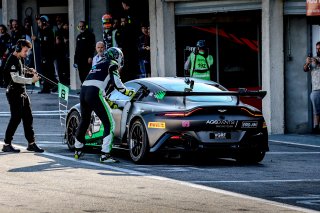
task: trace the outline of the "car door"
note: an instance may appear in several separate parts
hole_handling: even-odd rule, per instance
[[[109,99],[118,105],[118,109],[112,109],[112,113],[115,123],[115,129],[114,134],[117,138],[121,139],[123,134],[123,129],[125,129],[125,122],[129,111],[131,106],[131,101],[130,103],[131,98],[121,93],[115,89],[111,93]],[[135,92],[141,87],[139,84],[132,82],[127,82],[129,83],[125,83],[126,88],[130,90],[134,90]]]

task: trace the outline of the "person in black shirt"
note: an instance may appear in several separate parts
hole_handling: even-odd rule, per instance
[[[144,23],[140,25],[142,26],[141,27],[142,35],[139,37],[138,42],[139,57],[140,73],[140,78],[145,77],[149,77],[151,76],[150,57],[150,29],[148,24]]]
[[[27,56],[28,50],[32,48],[32,44],[28,41],[23,39],[17,41],[14,52],[10,55],[7,61],[4,69],[11,77],[10,81],[7,88],[6,94],[10,107],[11,117],[9,121],[7,129],[5,133],[4,145],[2,151],[5,152],[20,152],[20,150],[13,147],[12,144],[13,136],[22,119],[24,130],[25,136],[28,142],[27,150],[37,152],[43,152],[44,150],[38,147],[35,141],[35,136],[33,128],[33,118],[31,109],[29,96],[26,92],[26,84],[31,84],[36,82],[40,79],[35,69],[29,68],[27,69],[24,65],[24,60]],[[31,77],[27,77],[27,72],[30,73]]]
[[[95,38],[94,34],[87,29],[86,22],[84,21],[80,21],[78,25],[78,29],[80,32],[76,39],[76,46],[74,58],[74,65],[78,70],[81,83],[83,83],[92,66],[92,60],[94,55],[95,49]]]
[[[114,47],[113,43],[113,39],[112,32],[113,31],[112,24],[113,20],[111,14],[104,14],[102,17],[103,35],[103,41],[107,50],[108,48],[113,47]]]
[[[8,56],[10,52],[11,42],[11,38],[9,34],[7,33],[7,29],[2,23],[0,26],[0,87],[6,87],[4,86],[3,77],[3,72],[4,66],[6,62]]]
[[[11,33],[11,44],[12,48],[11,52],[13,52],[15,48],[15,46],[18,40],[21,39],[26,39],[26,36],[21,27],[18,21],[19,20],[13,19],[11,23],[12,28]]]
[[[39,32],[38,37],[34,36],[32,38],[35,42],[35,40],[39,40],[40,42],[41,64],[41,71],[40,73],[44,75],[47,78],[54,82],[57,82],[57,79],[55,78],[54,59],[54,35],[52,30],[50,27],[48,22],[49,20],[47,16],[44,15],[39,18],[38,22]],[[38,93],[50,93],[50,89],[54,90],[53,85],[50,84],[49,81],[44,81],[42,90]]]

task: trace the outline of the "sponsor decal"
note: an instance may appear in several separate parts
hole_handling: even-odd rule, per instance
[[[100,72],[101,70],[102,69],[98,69],[94,66],[95,67],[91,69],[89,73],[89,74],[92,73]]]
[[[306,3],[306,15],[309,16],[320,16],[320,2],[317,0],[307,0]]]
[[[182,127],[190,127],[190,121],[182,121]]]
[[[166,128],[166,126],[165,122],[148,122],[148,128],[158,128],[162,129]]]
[[[206,124],[213,125],[233,125],[237,123],[237,121],[231,120],[207,120]]]
[[[257,128],[258,126],[258,121],[243,121],[241,127],[242,128]]]
[[[100,145],[96,142],[91,142],[93,143],[86,143],[86,146],[95,146]]]
[[[224,128],[232,128],[237,126],[237,122],[239,121],[233,120],[207,120],[206,123],[208,125],[215,125],[215,127]]]

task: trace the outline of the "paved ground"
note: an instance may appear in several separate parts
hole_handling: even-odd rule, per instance
[[[312,134],[277,134],[273,135],[270,135],[269,138],[270,141],[280,141],[284,142],[286,141],[289,143],[300,144],[309,145],[313,145],[320,146],[320,135]]]
[[[141,172],[135,172],[107,165],[103,165],[86,161],[77,161],[69,159],[63,159],[49,153],[37,154],[24,151],[18,154],[10,154],[0,153],[1,164],[0,169],[1,176],[0,183],[1,194],[0,199],[0,212],[220,212],[278,212],[314,212],[309,210],[238,194],[194,184],[189,184],[172,179],[149,175]]]
[[[7,176],[0,178],[0,203],[4,205],[0,210],[24,212],[28,211],[73,212],[79,209],[86,212],[103,212],[105,208],[113,203],[118,209],[111,209],[115,211],[124,210],[132,212],[138,211],[147,212],[185,212],[189,211],[220,212],[236,212],[243,211],[260,212],[255,203],[263,203],[261,212],[280,211],[279,206],[286,207],[287,211],[294,211],[313,212],[306,209],[320,210],[320,172],[318,164],[320,160],[320,135],[300,135],[296,134],[284,135],[270,135],[270,149],[262,163],[254,165],[240,165],[230,159],[223,159],[193,162],[187,162],[172,160],[162,160],[144,165],[136,165],[132,163],[126,154],[116,153],[121,162],[114,166],[105,166],[98,163],[99,154],[93,152],[86,154],[82,161],[74,161],[71,153],[63,143],[63,130],[60,126],[57,104],[57,94],[36,94],[36,90],[30,96],[35,117],[35,126],[37,142],[48,151],[41,155],[24,152],[18,155],[6,155],[0,151],[0,174]],[[123,197],[124,192],[114,189],[121,195],[109,194],[99,197],[106,190],[137,183],[142,184],[135,188],[128,188],[130,195],[135,195],[138,203],[136,207],[124,205],[126,201],[131,205],[133,198]],[[8,104],[4,101],[0,101],[0,147],[3,140],[4,132],[8,119]],[[202,194],[206,197],[198,197],[192,189],[202,190],[214,193],[218,193],[218,197],[232,196],[231,201],[227,203],[217,204],[213,195]],[[154,203],[144,198],[143,183],[149,184],[145,178],[160,181],[151,183],[155,185],[150,188],[153,193],[145,195],[151,197]],[[14,143],[22,147],[26,145],[21,124],[15,135]],[[73,202],[79,190],[83,190],[80,195],[93,195],[78,199],[84,203],[77,209]],[[173,188],[176,192],[161,192],[168,186],[162,185],[168,182],[187,188]],[[78,95],[73,91],[69,101],[69,107],[78,102]],[[124,176],[138,176],[144,178],[131,179],[127,182],[120,178],[121,182],[113,180]],[[241,206],[242,199],[254,201],[248,206]],[[110,182],[113,188],[91,186],[95,183],[99,186]],[[183,199],[190,203],[185,210],[182,205]],[[163,202],[169,204],[164,206],[156,200],[162,198],[165,197]],[[184,196],[196,197],[194,204]],[[89,173],[81,170],[88,168],[93,171],[92,178]],[[0,100],[6,100],[3,92],[0,88]],[[308,208],[303,209],[286,205],[281,203]],[[271,205],[270,210],[265,210],[264,204]],[[241,201],[240,205],[233,200],[238,197]],[[40,189],[34,189],[36,183],[40,183]],[[113,197],[120,198],[122,202],[114,201]],[[59,183],[59,179],[67,182],[69,178],[71,182]],[[150,208],[141,205],[145,201]],[[199,209],[199,201],[205,207]],[[93,187],[94,192],[85,192]],[[26,197],[30,198],[30,205],[26,201]],[[7,200],[13,199],[17,202],[11,203]],[[110,178],[100,179],[99,175]],[[78,186],[79,181],[83,180],[82,185]],[[178,205],[170,206],[178,201]],[[160,196],[154,196],[158,191]],[[273,211],[273,205],[278,206]],[[177,194],[183,193],[180,198]],[[42,199],[41,205],[37,202]],[[62,193],[64,188],[67,193]],[[91,202],[86,204],[86,199]],[[96,209],[91,205],[96,205]]]

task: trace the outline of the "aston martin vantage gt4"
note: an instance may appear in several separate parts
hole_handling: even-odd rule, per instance
[[[261,111],[240,101],[240,96],[254,96],[261,99],[266,95],[266,91],[248,91],[244,89],[237,91],[229,91],[216,82],[186,78],[170,77],[155,77],[132,80],[124,84],[127,88],[135,90],[136,94],[131,100],[117,91],[112,91],[108,99],[117,104],[117,108],[111,110],[116,124],[114,138],[114,148],[128,149],[131,159],[136,163],[140,163],[148,159],[152,153],[171,152],[207,152],[218,157],[228,157],[243,161],[256,163],[262,161],[269,148],[267,126]],[[70,150],[74,150],[75,133],[80,121],[80,106],[78,103],[69,110],[66,120],[66,142]],[[92,112],[92,120],[86,135],[86,146],[101,146],[102,142],[103,125],[97,116]]]

